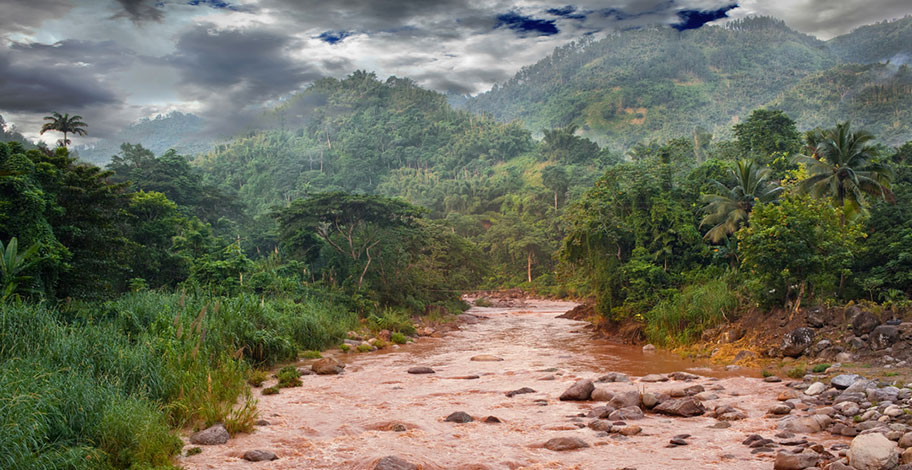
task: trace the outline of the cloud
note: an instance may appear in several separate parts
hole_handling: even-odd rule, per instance
[[[20,1],[4,2],[0,16],[0,36],[6,36],[17,33],[30,33],[48,19],[62,17],[73,7],[68,0],[29,0],[27,1]]]
[[[151,21],[160,22],[164,16],[163,11],[158,8],[158,4],[153,0],[116,0],[121,7],[121,10],[114,14],[112,18],[126,17],[135,23],[141,23],[147,21]]]
[[[737,4],[731,4],[715,10],[695,10],[687,9],[678,11],[677,15],[681,20],[677,23],[670,25],[679,31],[691,29],[697,29],[710,22],[728,17],[728,12],[738,6]]]
[[[912,14],[912,6],[908,0],[879,0],[875,2],[868,0],[741,0],[738,7],[730,12],[731,18],[741,18],[752,15],[761,15],[772,16],[782,19],[792,28],[825,40],[849,32],[857,27],[886,19],[898,18]]]
[[[496,28],[505,26],[510,29],[517,31],[520,35],[524,36],[528,34],[542,36],[547,36],[559,33],[555,20],[547,20],[537,19],[530,16],[524,16],[516,12],[510,12],[497,16],[498,23]]]

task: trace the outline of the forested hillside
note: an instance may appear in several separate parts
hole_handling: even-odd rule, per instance
[[[521,120],[533,132],[576,123],[584,135],[615,150],[625,151],[637,142],[668,139],[703,129],[717,136],[728,136],[729,128],[758,106],[780,107],[784,96],[808,93],[802,101],[789,103],[790,114],[796,115],[800,130],[820,125],[819,119],[803,119],[821,109],[847,111],[859,106],[853,97],[882,84],[886,76],[874,74],[857,76],[851,83],[843,83],[840,94],[830,92],[814,95],[805,79],[844,73],[839,64],[850,60],[873,64],[907,51],[912,43],[909,26],[911,18],[866,27],[826,43],[792,30],[781,21],[770,18],[747,18],[720,26],[680,32],[666,28],[650,28],[617,33],[597,41],[582,41],[556,50],[550,57],[524,69],[507,82],[469,100],[465,106],[474,112],[487,113],[502,121]],[[873,110],[864,122],[872,132],[895,135],[897,142],[912,136],[908,128],[894,132],[894,119],[875,119]],[[903,107],[906,95],[881,96],[879,107]]]
[[[161,154],[172,148],[183,154],[195,154],[209,151],[216,137],[205,131],[203,119],[195,115],[178,112],[173,112],[165,115],[158,115],[151,119],[143,119],[125,127],[114,135],[100,139],[92,145],[80,146],[75,149],[82,160],[102,165],[110,161],[111,157],[117,153],[122,143],[140,144],[157,154]]]

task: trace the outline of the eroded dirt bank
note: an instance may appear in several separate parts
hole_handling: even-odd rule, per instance
[[[754,449],[741,444],[750,433],[773,438],[777,421],[764,416],[786,387],[780,383],[766,383],[752,370],[727,371],[661,352],[643,352],[640,348],[593,340],[583,329],[585,322],[556,317],[575,306],[569,302],[531,301],[523,308],[474,308],[468,313],[480,318],[443,338],[425,338],[395,350],[336,356],[348,364],[343,375],[303,376],[303,387],[281,389],[279,395],[259,396],[260,417],[270,424],[257,427],[255,433],[236,436],[221,446],[204,446],[201,454],[180,459],[179,464],[191,469],[372,469],[383,456],[396,455],[425,469],[660,469],[683,468],[720,469],[770,469],[775,453],[753,454]],[[643,430],[631,436],[594,430],[586,426],[593,418],[585,416],[595,407],[606,404],[595,401],[559,401],[560,394],[580,379],[598,379],[611,371],[630,375],[630,382],[596,383],[596,387],[608,391],[671,392],[697,385],[704,387],[703,403],[709,411],[731,405],[747,417],[722,424],[707,415],[682,419],[647,412],[644,418],[625,421]],[[541,446],[554,437],[578,437],[591,447],[557,453]],[[684,371],[701,376],[691,381],[642,382],[641,375]],[[270,450],[278,456],[278,460],[253,463],[241,459],[245,452],[256,449]],[[463,424],[443,421],[448,415],[462,410],[476,419]],[[418,366],[433,367],[435,374],[408,374],[407,369]],[[687,433],[686,445],[668,447],[671,438]],[[507,397],[505,392],[526,387],[535,392]],[[828,447],[844,439],[814,436]],[[472,361],[477,355],[490,355],[503,361]],[[499,425],[482,422],[487,416],[499,417]]]

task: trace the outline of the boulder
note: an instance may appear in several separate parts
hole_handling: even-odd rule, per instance
[[[603,383],[626,382],[628,381],[628,375],[616,372],[610,372],[598,378],[596,382]]]
[[[813,330],[809,328],[803,327],[802,328],[798,328],[784,335],[781,347],[782,355],[789,357],[797,357],[804,353],[807,348],[812,344],[814,336]]]
[[[781,451],[777,453],[774,463],[774,470],[802,470],[806,468],[815,467],[820,458],[818,454],[809,451],[800,453],[794,453]]]
[[[446,422],[463,423],[468,423],[473,421],[473,418],[465,412],[458,411],[460,412],[455,412],[446,417],[445,420]]]
[[[311,367],[314,372],[319,375],[326,375],[341,374],[346,365],[331,357],[327,357],[318,360],[313,363]]]
[[[642,428],[638,426],[634,425],[627,425],[619,428],[615,431],[618,433],[625,436],[632,436],[638,434],[642,432]]]
[[[851,320],[852,330],[856,336],[862,336],[871,333],[880,323],[879,319],[869,311],[861,311],[856,308],[853,310],[858,310],[857,312]]]
[[[641,399],[643,406],[647,408],[652,408],[658,404],[658,398],[656,394],[650,392],[642,393]]]
[[[828,415],[812,415],[802,417],[788,416],[779,421],[777,428],[781,430],[799,434],[805,434],[816,433],[828,427],[834,421]]]
[[[595,388],[591,394],[591,399],[594,401],[598,401],[605,402],[609,401],[614,397],[614,393],[606,389],[602,388]]]
[[[253,462],[268,461],[276,460],[278,458],[273,452],[264,450],[250,450],[243,455],[243,459],[249,461]]]
[[[849,464],[857,470],[877,470],[892,469],[896,467],[899,461],[899,453],[895,444],[880,433],[871,433],[857,436],[852,441],[847,455]]]
[[[640,392],[636,390],[628,390],[616,393],[614,395],[608,403],[609,406],[618,409],[639,406],[641,399]]]
[[[588,443],[577,437],[558,437],[548,440],[544,445],[545,448],[553,451],[567,451],[590,447]]]
[[[776,415],[786,415],[790,414],[792,409],[790,406],[783,404],[776,404],[771,407],[768,411],[769,414]]]
[[[648,344],[642,347],[642,349],[643,352],[654,352],[656,351],[656,347],[655,346],[651,344]]]
[[[826,386],[820,382],[814,382],[805,390],[805,394],[809,396],[815,396],[820,394],[826,390]]]
[[[908,465],[912,464],[912,448],[908,448],[903,451],[903,452],[900,457],[900,463],[903,465]]]
[[[898,327],[889,325],[879,325],[870,333],[869,342],[871,349],[876,351],[885,349],[890,347],[898,340],[900,335]]]
[[[701,415],[705,412],[705,408],[700,401],[692,397],[677,399],[670,399],[663,402],[656,406],[653,410],[658,413],[675,416],[689,417]]]
[[[810,327],[815,328],[820,328],[826,325],[827,316],[823,307],[817,306],[808,309],[806,317],[807,323]]]
[[[899,439],[898,443],[899,447],[906,449],[907,448],[912,448],[912,432],[907,432]]]
[[[190,443],[197,445],[218,445],[226,443],[229,439],[230,435],[223,424],[219,423],[208,428],[194,433],[190,437]]]
[[[835,376],[831,380],[831,385],[836,388],[840,390],[844,390],[848,388],[853,384],[858,381],[864,379],[860,375],[854,374],[843,374]]]
[[[589,400],[594,389],[594,385],[592,381],[587,379],[583,379],[578,381],[565,391],[559,398],[562,401],[580,401]]]
[[[417,366],[408,369],[406,373],[413,374],[433,374],[436,372],[432,368],[424,366]]]
[[[615,411],[610,414],[608,419],[612,421],[639,420],[644,418],[644,414],[640,407],[632,406],[619,409]]]
[[[669,380],[668,376],[661,374],[650,374],[640,378],[640,382],[652,383],[659,382],[665,382]]]
[[[373,470],[418,470],[417,466],[396,456],[387,456],[378,461]]]

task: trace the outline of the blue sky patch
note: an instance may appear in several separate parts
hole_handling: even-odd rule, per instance
[[[494,29],[505,26],[522,34],[530,33],[539,36],[548,36],[557,34],[559,31],[554,20],[544,20],[522,15],[515,12],[503,14],[497,16],[498,23]]]
[[[738,6],[737,2],[718,9],[709,11],[697,10],[682,10],[676,13],[681,20],[677,23],[670,25],[679,31],[699,28],[709,22],[728,17],[728,12]]]
[[[336,44],[340,42],[351,35],[353,33],[346,31],[325,31],[319,35],[315,37],[315,38],[323,41],[331,45]]]

